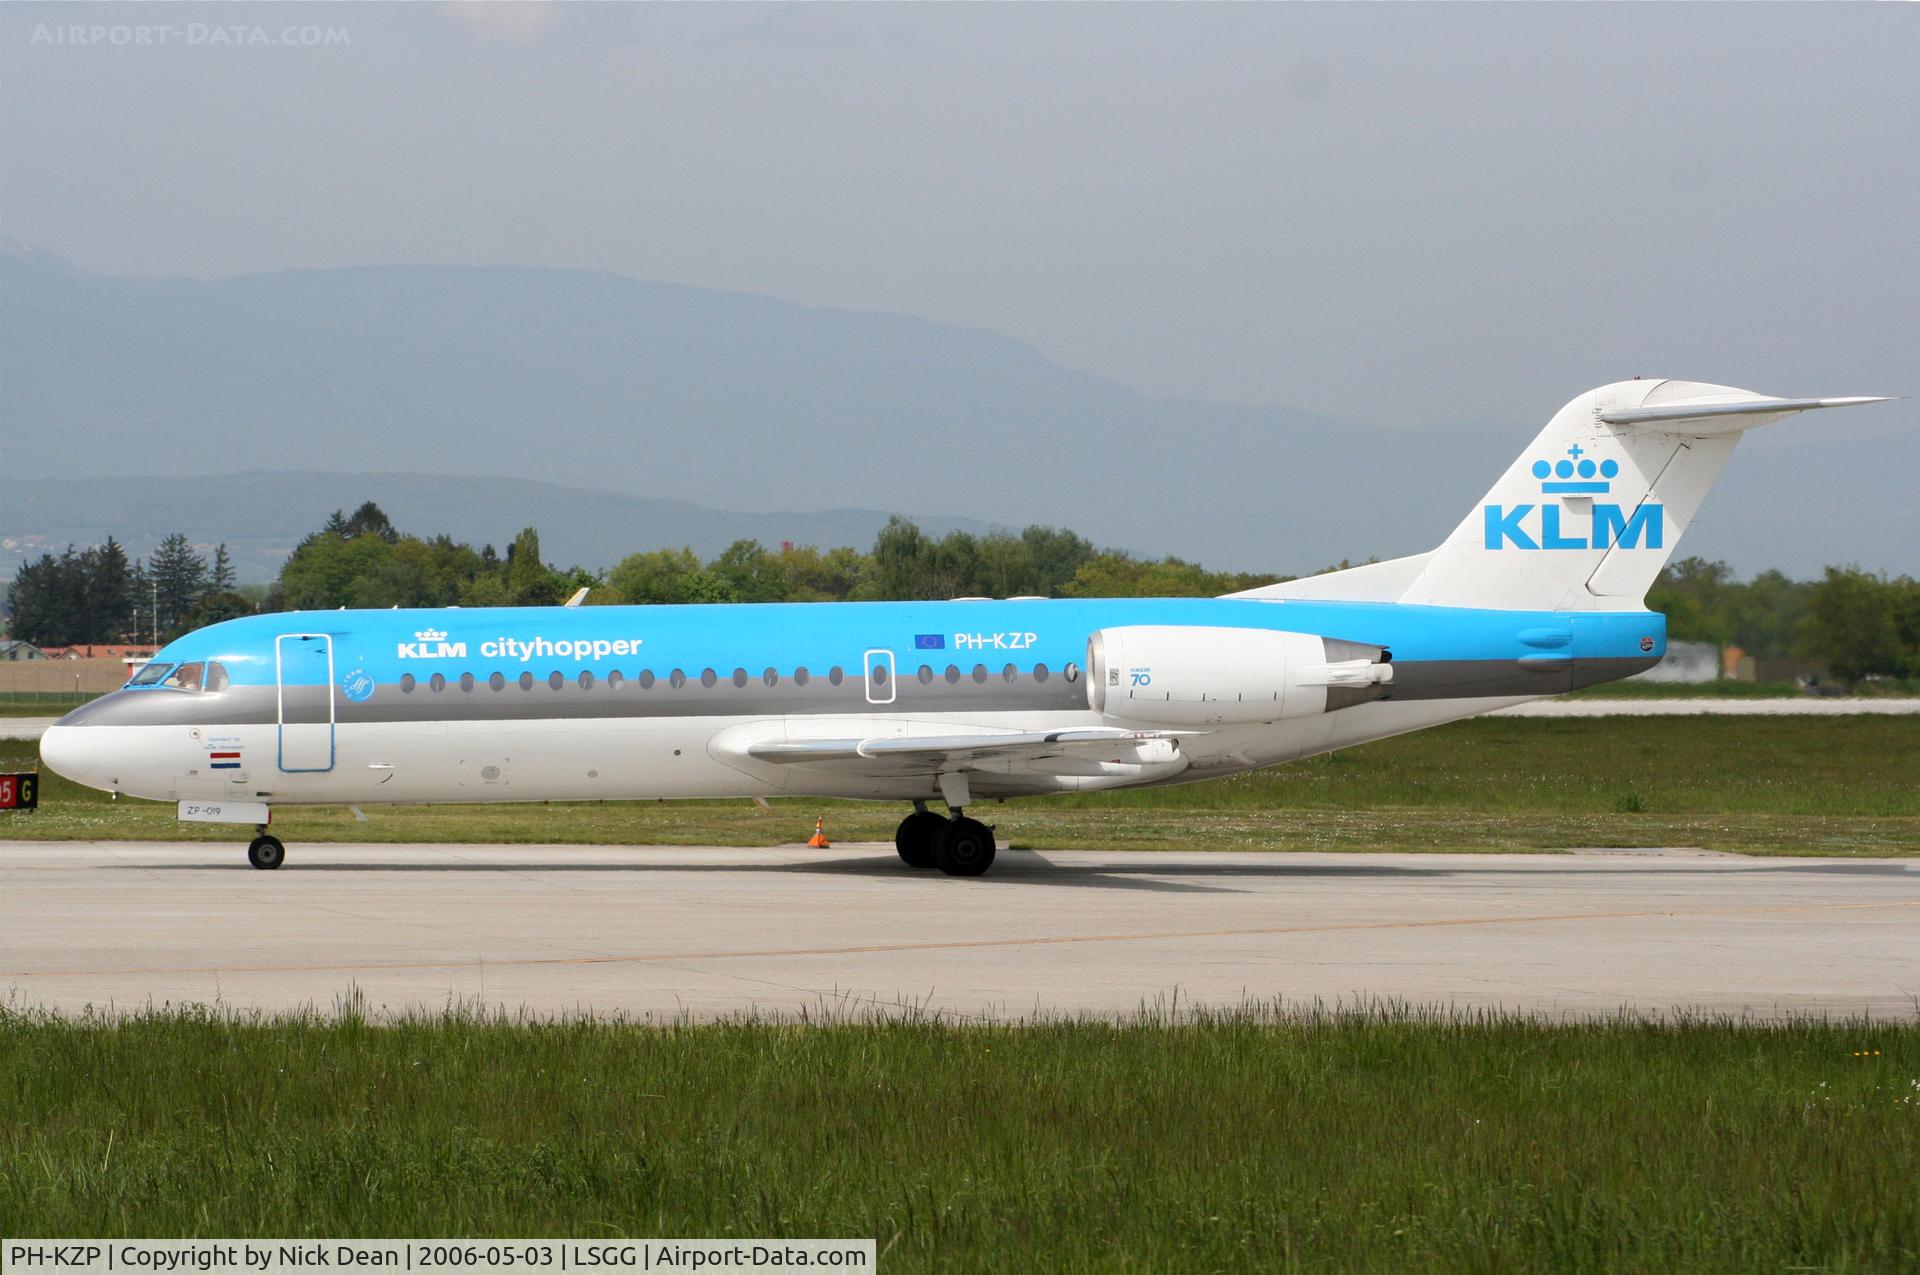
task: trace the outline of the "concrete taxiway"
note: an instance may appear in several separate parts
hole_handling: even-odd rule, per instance
[[[38,740],[57,719],[53,717],[0,717],[0,740],[21,740],[25,741]]]
[[[469,1002],[549,1014],[582,1011],[664,1017],[913,1005],[963,1016],[1018,1017],[1040,1011],[1123,1016],[1149,1004],[1394,1000],[1423,1005],[1501,1007],[1568,1016],[1688,1009],[1770,1018],[1805,1013],[1914,1017],[1920,1004],[1920,860],[1752,859],[1687,851],[1508,856],[1005,852],[990,877],[966,881],[902,868],[887,845],[763,849],[295,844],[282,871],[248,870],[239,844],[0,843],[0,996],[65,1012],[188,1001],[247,1008],[331,1007],[351,987],[387,1011]]]

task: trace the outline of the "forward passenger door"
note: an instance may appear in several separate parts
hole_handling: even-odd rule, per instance
[[[323,634],[284,634],[276,638],[276,666],[279,769],[284,772],[324,772],[333,769],[335,748],[334,665],[331,636]]]

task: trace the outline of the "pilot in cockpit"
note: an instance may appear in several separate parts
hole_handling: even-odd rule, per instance
[[[230,683],[229,675],[224,665],[216,661],[211,663],[191,662],[174,665],[155,662],[144,666],[128,684],[129,688],[158,688],[193,692],[224,690]]]

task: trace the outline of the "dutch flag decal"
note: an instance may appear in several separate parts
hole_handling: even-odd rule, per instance
[[[210,769],[239,769],[241,765],[241,753],[237,751],[218,751],[208,753]]]

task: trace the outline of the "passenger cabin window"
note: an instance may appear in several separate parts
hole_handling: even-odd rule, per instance
[[[399,686],[402,693],[411,693],[417,687],[417,680],[414,674],[404,673],[399,680]]]
[[[149,663],[140,670],[127,685],[138,687],[156,686],[174,667],[171,663]]]
[[[169,688],[196,692],[201,690],[204,666],[201,662],[180,664],[165,680],[163,684]]]

